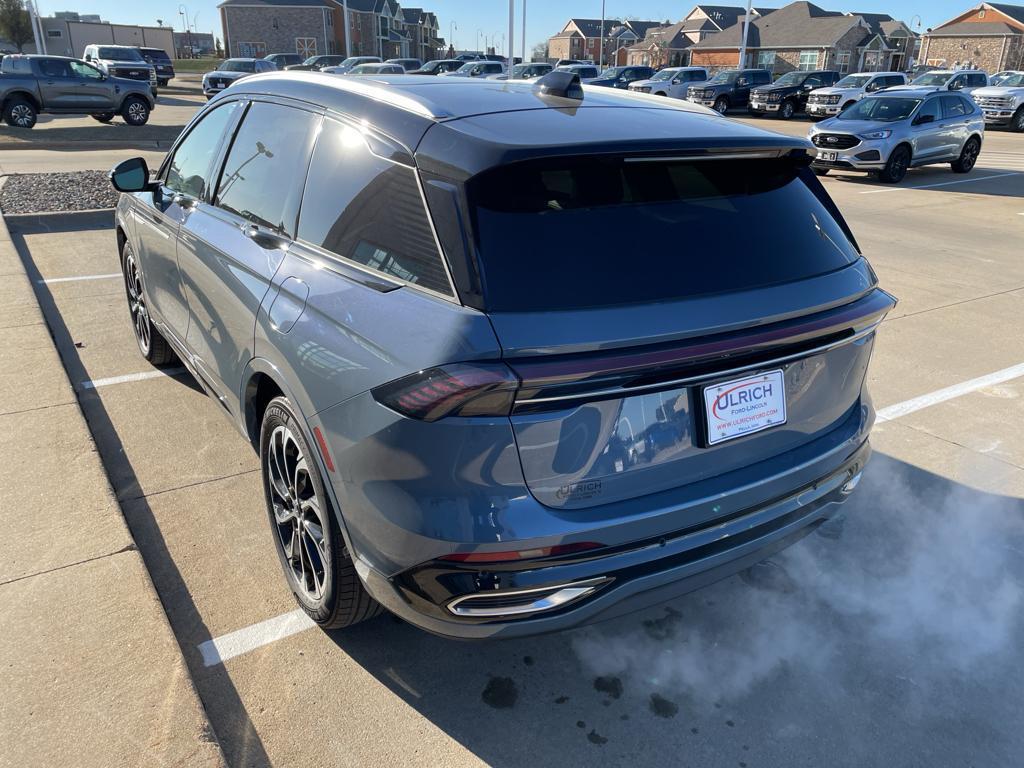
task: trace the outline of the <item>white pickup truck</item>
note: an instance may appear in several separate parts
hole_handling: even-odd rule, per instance
[[[1024,71],[1010,73],[1002,78],[997,86],[976,89],[971,96],[983,112],[986,126],[1009,126],[1011,130],[1024,133]]]
[[[905,84],[908,80],[902,72],[862,72],[847,75],[833,86],[814,89],[808,97],[806,112],[813,119],[820,119],[834,116],[851,104],[859,100],[864,96],[882,89]]]

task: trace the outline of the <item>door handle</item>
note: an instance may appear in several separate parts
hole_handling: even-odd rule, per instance
[[[254,241],[258,245],[263,248],[268,250],[279,249],[284,249],[289,243],[288,239],[283,236],[254,224],[246,224],[242,226],[243,234]]]

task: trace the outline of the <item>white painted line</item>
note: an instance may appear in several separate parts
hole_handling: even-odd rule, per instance
[[[40,284],[47,284],[105,279],[120,278],[122,273],[111,273],[109,274],[102,274],[79,276],[46,279],[36,280]]]
[[[880,409],[877,413],[877,422],[890,421],[920,410],[973,392],[988,386],[991,386],[1024,376],[1024,364],[1020,364],[954,385],[899,403]]]
[[[268,644],[317,626],[303,610],[295,610],[201,643],[198,647],[202,655],[204,666],[210,667]]]
[[[901,191],[909,191],[917,189],[926,189],[993,179],[1011,176],[1024,175],[1024,171],[1018,171],[973,178],[959,180],[932,184],[909,187],[894,187],[883,189],[877,189],[865,191],[861,191],[860,194],[871,194]]]
[[[292,611],[204,642],[198,645],[205,666],[209,667],[316,626],[314,622],[300,609]],[[877,423],[891,421],[914,412],[993,385],[1024,376],[1024,364],[1020,364],[881,409],[877,413]]]
[[[176,368],[159,369],[140,373],[128,374],[95,380],[88,380],[81,382],[80,386],[82,390],[95,389],[101,387],[118,384],[137,381],[170,376],[175,376],[187,372],[187,369],[183,367],[174,367]]]

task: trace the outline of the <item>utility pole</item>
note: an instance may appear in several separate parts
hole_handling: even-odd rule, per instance
[[[521,35],[522,39],[521,50],[521,61],[524,65],[526,62],[526,24],[527,0],[522,0],[522,26]]]
[[[37,10],[35,7],[33,0],[27,0],[26,4],[28,12],[30,16],[30,21],[33,33],[35,50],[37,54],[45,54],[44,43],[44,36],[42,32],[41,22],[39,19]]]
[[[745,68],[745,58],[749,31],[751,10],[752,0],[748,0],[747,4],[746,13],[744,20],[743,32],[738,65],[740,69]]]
[[[514,40],[514,20],[515,0],[509,0],[508,36],[508,43],[507,47],[503,43],[503,47],[506,48],[507,68],[508,77],[511,77],[513,62]]]
[[[349,14],[348,0],[343,0],[343,21],[345,28],[345,52],[346,58],[351,57],[351,32]]]
[[[601,11],[601,24],[599,44],[600,49],[599,58],[599,70],[604,70],[604,54],[605,20],[605,0],[602,0]],[[749,2],[753,0],[748,0]]]

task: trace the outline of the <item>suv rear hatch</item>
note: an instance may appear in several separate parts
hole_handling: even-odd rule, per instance
[[[880,289],[834,205],[806,166],[805,152],[782,151],[690,156],[597,156],[532,160],[506,165],[474,176],[466,186],[484,302],[508,364],[520,381],[511,418],[526,483],[541,504],[566,509],[587,508],[692,484],[728,472],[754,466],[748,480],[793,467],[793,450],[832,435],[846,440],[862,428],[861,395],[875,327],[895,302]]]

